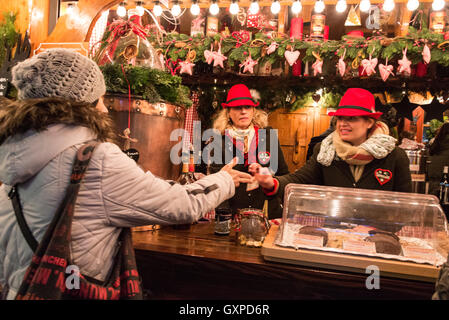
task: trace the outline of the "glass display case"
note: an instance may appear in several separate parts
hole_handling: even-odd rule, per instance
[[[280,226],[270,231],[271,237],[267,237],[267,243],[262,253],[269,260],[289,260],[295,263],[341,267],[360,270],[371,264],[382,266],[384,272],[396,274],[406,273],[411,278],[435,278],[438,273],[438,267],[446,261],[449,249],[449,241],[447,220],[435,196],[420,194],[309,185],[289,184],[285,189],[283,218]],[[404,263],[408,264],[406,269]]]

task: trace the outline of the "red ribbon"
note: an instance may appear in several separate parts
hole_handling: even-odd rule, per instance
[[[145,40],[148,34],[144,27],[140,24],[140,16],[134,15],[129,18],[128,22],[122,19],[116,20],[109,25],[108,29],[111,33],[107,40],[104,42],[111,43],[106,55],[112,57],[115,51],[119,41],[121,37],[127,34],[131,30],[135,34]],[[99,64],[101,65],[108,61],[103,58]]]
[[[130,129],[130,125],[131,105],[131,94],[130,85],[128,80],[126,76],[125,70],[124,69],[123,64],[121,64],[121,68],[125,79],[128,85],[128,100],[129,106],[128,123],[128,129]]]
[[[243,31],[237,32],[239,31],[235,31],[231,34],[233,38],[237,40],[236,48],[238,48],[242,45],[250,40],[250,35],[248,31]]]

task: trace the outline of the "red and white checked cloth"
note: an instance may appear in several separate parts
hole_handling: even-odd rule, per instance
[[[193,121],[198,121],[199,119],[197,111],[197,108],[199,104],[199,94],[196,90],[191,93],[191,99],[193,103],[191,107],[187,109],[186,114],[185,123],[184,127],[185,131],[183,139],[183,150],[187,151],[191,149],[193,144]]]

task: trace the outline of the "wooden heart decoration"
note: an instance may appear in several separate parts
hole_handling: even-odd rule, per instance
[[[395,74],[392,72],[394,67],[391,65],[387,65],[379,64],[379,70],[381,77],[384,82],[387,80],[390,75],[390,74],[393,75]]]
[[[374,173],[375,177],[382,186],[392,179],[393,175],[391,171],[386,169],[382,169],[378,168],[380,169],[376,169]]]
[[[173,76],[177,73],[176,72],[181,68],[181,66],[177,64],[183,60],[179,59],[178,59],[175,61],[170,58],[167,61],[166,59],[166,64],[167,68],[168,68]]]
[[[284,55],[286,59],[290,66],[291,66],[298,60],[300,53],[297,49],[296,51],[285,51]]]

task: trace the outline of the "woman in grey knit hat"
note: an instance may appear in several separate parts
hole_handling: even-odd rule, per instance
[[[104,282],[112,266],[118,238],[122,228],[153,224],[161,225],[190,223],[197,220],[220,203],[234,195],[236,185],[250,180],[250,176],[232,169],[232,163],[216,174],[208,176],[193,184],[184,186],[159,179],[149,172],[144,172],[113,143],[114,137],[111,121],[102,101],[105,90],[103,75],[97,65],[91,60],[74,51],[65,49],[53,49],[43,52],[15,66],[12,71],[14,84],[18,90],[18,101],[0,107],[0,181],[4,182],[0,187],[0,285],[9,288],[7,299],[15,298],[33,254],[19,228],[8,194],[13,186],[17,186],[24,217],[35,239],[40,242],[66,192],[77,150],[88,141],[97,140],[102,142],[95,149],[77,198],[72,226],[71,259],[83,274]]]

